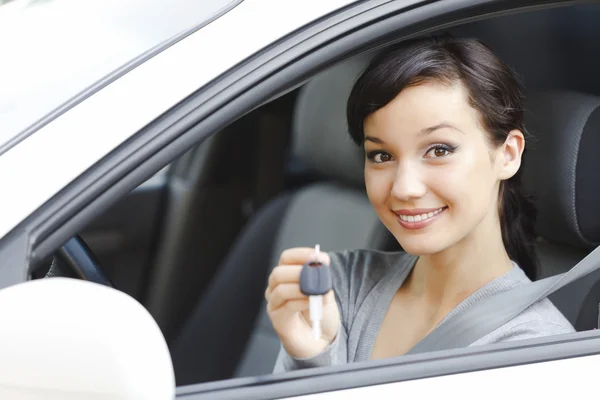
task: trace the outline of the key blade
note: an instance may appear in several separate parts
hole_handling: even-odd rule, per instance
[[[311,321],[314,340],[318,340],[321,336],[321,327],[320,323],[322,319],[323,307],[323,298],[320,294],[315,296],[309,296],[309,317]]]
[[[316,341],[317,340],[321,337],[321,327],[319,319],[318,320],[312,321],[312,329],[313,337]]]

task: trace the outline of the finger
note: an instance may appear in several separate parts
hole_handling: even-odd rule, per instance
[[[296,248],[292,248],[284,250],[280,256],[279,265],[303,265],[314,257],[315,253],[315,249],[308,247],[300,247]],[[320,251],[319,254],[318,259],[321,263],[329,265],[331,261],[329,255],[325,252]]]
[[[289,283],[287,284],[280,284],[273,290],[269,296],[268,302],[272,304],[273,309],[279,308],[283,303],[290,300],[299,299],[307,299],[307,296],[302,293],[298,284]]]
[[[281,265],[274,268],[269,277],[268,285],[273,289],[279,284],[286,283],[295,283],[299,282],[302,268],[302,265]]]
[[[286,301],[277,307],[275,309],[270,303],[268,306],[267,311],[272,314],[280,311],[295,312],[299,312],[304,311],[309,309],[309,299],[295,299]]]
[[[302,271],[302,265],[280,265],[275,267],[269,276],[269,281],[265,290],[265,298],[268,302],[271,294],[275,288],[279,285],[283,283],[300,283],[300,274]]]

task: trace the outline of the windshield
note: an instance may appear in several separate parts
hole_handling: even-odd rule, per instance
[[[178,34],[210,20],[236,0],[110,0],[92,1],[70,0],[0,0],[0,83],[0,146],[85,89],[133,59]]]

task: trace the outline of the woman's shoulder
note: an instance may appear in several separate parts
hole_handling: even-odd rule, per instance
[[[501,327],[477,341],[473,345],[487,344],[543,337],[575,332],[574,327],[553,303],[549,299],[544,298],[529,307]],[[515,268],[509,275],[512,281],[510,287],[531,283],[531,282],[515,263]]]
[[[478,340],[472,345],[479,345],[544,337],[576,332],[571,324],[553,304],[548,299],[544,299],[531,306],[513,319],[491,333]]]

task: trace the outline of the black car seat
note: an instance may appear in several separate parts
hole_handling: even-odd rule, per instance
[[[527,144],[529,154],[524,167],[524,186],[532,190],[537,199],[537,211],[538,254],[540,261],[539,278],[566,272],[600,243],[600,214],[597,209],[600,202],[600,168],[596,152],[600,147],[600,97],[572,91],[557,90],[529,94],[526,106],[526,126],[535,139]],[[550,300],[555,304],[578,331],[596,328],[600,298],[600,270],[569,285],[550,296]]]
[[[263,297],[269,272],[276,264],[280,254],[286,248],[319,244],[326,251],[356,248],[393,249],[394,240],[378,218],[365,193],[363,176],[364,152],[352,142],[347,132],[345,114],[346,101],[355,80],[367,64],[368,55],[347,61],[323,73],[304,85],[299,94],[295,108],[292,144],[293,156],[326,179],[279,196],[262,208],[243,230],[228,256],[180,334],[170,346],[176,374],[177,385],[182,385],[228,378],[232,376],[253,376],[271,373],[280,345],[266,313],[266,305]]]

